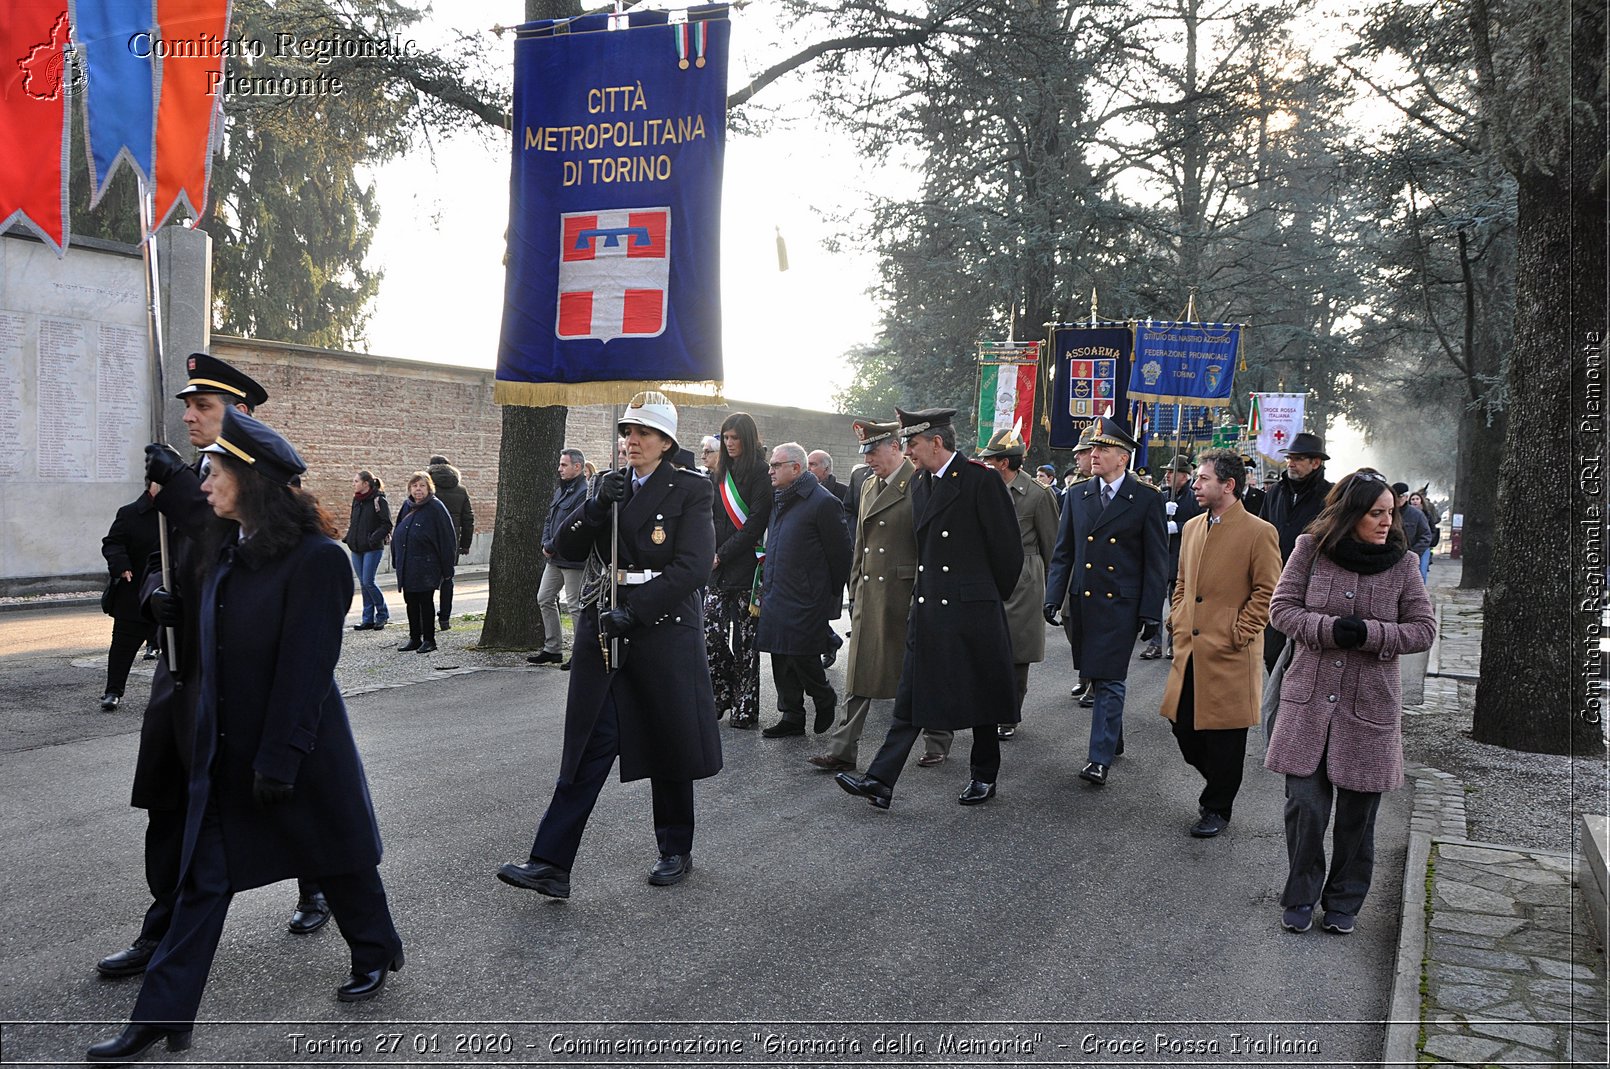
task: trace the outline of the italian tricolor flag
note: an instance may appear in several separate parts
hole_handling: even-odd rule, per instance
[[[1030,441],[1033,422],[1037,363],[981,364],[978,415],[978,448],[985,448],[995,433],[1017,427],[1026,447]]]

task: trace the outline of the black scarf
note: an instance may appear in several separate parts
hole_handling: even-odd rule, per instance
[[[1326,554],[1334,563],[1347,570],[1362,575],[1375,575],[1388,571],[1403,559],[1406,549],[1399,539],[1390,536],[1385,544],[1366,543],[1348,536],[1343,538]]]

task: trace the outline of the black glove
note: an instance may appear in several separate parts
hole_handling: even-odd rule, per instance
[[[1333,627],[1333,639],[1336,646],[1342,649],[1358,649],[1366,641],[1368,633],[1364,620],[1357,617],[1336,618]]]
[[[604,636],[611,639],[621,637],[637,626],[638,622],[636,614],[629,606],[610,609],[600,616],[599,627]]]
[[[270,778],[259,772],[254,772],[253,793],[255,799],[261,807],[274,805],[290,801],[294,794],[294,785]]]
[[[1058,607],[1054,604],[1045,604],[1043,607],[1043,614],[1046,622],[1054,626],[1059,624],[1058,615]]]
[[[1149,642],[1157,636],[1159,632],[1159,624],[1157,621],[1145,620],[1141,622],[1140,635],[1140,640]]]
[[[151,616],[161,627],[178,628],[182,625],[183,600],[180,596],[169,591],[162,587],[157,587],[150,595],[147,602]]]
[[[628,480],[624,470],[614,469],[607,472],[601,477],[596,497],[600,503],[609,504],[622,501],[626,495]]]
[[[185,464],[179,454],[169,446],[159,443],[151,443],[145,447],[146,464],[145,469],[145,478],[148,483],[166,484],[172,477],[185,468]]]

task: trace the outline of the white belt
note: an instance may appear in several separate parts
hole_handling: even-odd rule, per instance
[[[662,575],[662,571],[621,569],[616,572],[617,583],[628,586],[644,584]]]

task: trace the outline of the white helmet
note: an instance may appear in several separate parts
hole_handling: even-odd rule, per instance
[[[627,425],[641,425],[657,431],[669,438],[675,447],[680,448],[677,438],[678,412],[676,408],[667,397],[656,391],[639,392],[632,398],[618,424],[618,433],[624,434]]]

